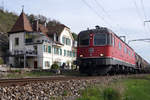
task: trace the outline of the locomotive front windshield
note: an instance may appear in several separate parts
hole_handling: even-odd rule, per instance
[[[98,33],[94,35],[94,45],[98,45],[98,46],[102,45],[106,45],[107,43],[107,35],[103,33]]]
[[[90,45],[89,44],[90,40],[88,39],[90,39],[89,34],[81,34],[79,37],[79,45],[84,46]]]

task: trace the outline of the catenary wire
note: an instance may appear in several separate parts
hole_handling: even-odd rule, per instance
[[[100,16],[98,12],[94,9],[93,8],[92,6],[88,4],[85,0],[82,0],[83,3],[92,11],[101,19],[103,20],[103,22],[107,24],[112,28],[112,25],[108,22],[106,21],[104,17]]]
[[[94,0],[97,5],[105,14],[110,21],[114,20],[113,19],[108,12],[108,11],[105,10],[105,9],[100,2],[97,1],[99,0]],[[121,30],[122,29],[118,23],[115,23],[116,28],[120,29]]]

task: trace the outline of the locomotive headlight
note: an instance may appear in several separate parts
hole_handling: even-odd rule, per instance
[[[80,55],[80,57],[83,57],[83,55]]]
[[[105,54],[100,54],[101,57],[105,56],[103,55]]]

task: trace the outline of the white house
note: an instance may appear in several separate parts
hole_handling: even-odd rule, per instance
[[[71,33],[69,28],[62,24],[50,27],[47,27],[40,24],[36,21],[31,25],[29,21],[23,11],[22,12],[15,24],[9,33],[9,50],[11,54],[10,58],[9,59],[9,63],[11,66],[23,68],[33,68],[50,69],[51,65],[55,62],[59,64],[60,65],[65,64],[71,66],[72,62],[76,59],[76,50],[74,40]]]

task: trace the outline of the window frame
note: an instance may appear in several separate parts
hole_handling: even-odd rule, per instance
[[[103,46],[108,45],[107,42],[108,42],[107,38],[108,40],[108,33],[99,33],[95,33],[93,37],[93,45],[96,46]],[[98,35],[101,34],[105,34],[106,38],[105,36],[106,41],[105,44],[101,45],[95,45],[95,40],[94,42],[95,36],[98,34]]]
[[[122,44],[119,40],[118,46],[119,50],[122,50]]]
[[[112,46],[115,47],[115,38],[112,34]]]

